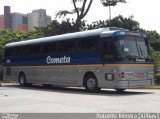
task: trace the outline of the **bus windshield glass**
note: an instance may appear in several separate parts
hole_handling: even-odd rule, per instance
[[[149,51],[149,48],[144,38],[132,36],[120,36],[122,37],[118,37],[116,40],[116,45],[119,59],[120,58],[126,58],[126,57],[130,58],[134,58],[149,59],[151,58]]]

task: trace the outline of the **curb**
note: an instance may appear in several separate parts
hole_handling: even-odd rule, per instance
[[[143,89],[160,89],[160,86],[155,86],[151,87],[147,87]]]

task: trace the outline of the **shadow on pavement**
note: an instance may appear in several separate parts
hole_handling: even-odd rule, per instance
[[[123,92],[118,92],[114,90],[108,89],[104,89],[103,91],[103,89],[97,92],[87,92],[84,88],[76,87],[59,87],[55,86],[49,87],[44,87],[41,85],[37,85],[27,86],[23,87],[19,85],[12,84],[10,85],[3,85],[3,87],[8,87],[12,88],[12,87],[14,88],[23,89],[37,91],[43,91],[52,92],[65,93],[74,94],[89,95],[105,96],[126,96],[141,95],[150,94],[154,94],[154,90],[153,92],[148,91],[148,93],[146,89],[146,91],[142,90],[143,91],[139,90],[138,91],[135,89],[131,90],[129,89]]]

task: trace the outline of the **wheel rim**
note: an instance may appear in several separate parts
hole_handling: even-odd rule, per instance
[[[96,87],[96,82],[94,78],[91,78],[87,80],[87,88],[92,90],[93,89]]]

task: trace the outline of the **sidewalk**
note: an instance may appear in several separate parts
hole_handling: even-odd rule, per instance
[[[156,86],[147,87],[144,89],[160,89],[160,85]]]

